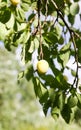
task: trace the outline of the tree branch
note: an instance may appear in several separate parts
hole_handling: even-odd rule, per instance
[[[40,49],[40,56],[39,54],[40,57],[38,58],[43,59],[43,54],[42,43],[41,36],[42,38],[41,29],[41,25],[40,14],[41,4],[41,0],[38,0],[37,4],[38,10],[38,29],[40,37],[39,39]]]
[[[52,0],[51,1],[53,4],[56,10],[58,15],[62,20],[67,28],[70,34],[71,39],[74,47],[75,53],[75,61],[77,66],[76,71],[76,75],[72,86],[74,86],[75,83],[77,89],[78,83],[78,67],[79,69],[78,64],[78,58],[77,49],[74,37],[75,35],[77,38],[81,38],[78,33],[77,33],[71,28],[69,26],[65,20],[63,15],[61,11],[60,9],[59,11],[58,5],[57,7],[56,3]]]
[[[79,70],[78,63],[78,57],[77,50],[78,52],[76,45],[74,35],[72,32],[70,35],[74,46],[75,52],[75,56],[76,68],[76,75],[73,83],[73,87],[75,84],[77,89],[78,86],[78,68]]]

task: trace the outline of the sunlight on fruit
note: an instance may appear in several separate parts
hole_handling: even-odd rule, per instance
[[[20,3],[20,0],[10,0],[12,4],[16,6],[16,5]]]
[[[45,60],[42,60],[38,61],[37,65],[37,69],[39,73],[46,73],[48,71],[49,65],[47,61]]]

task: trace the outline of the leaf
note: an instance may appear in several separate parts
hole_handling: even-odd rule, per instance
[[[30,20],[34,19],[35,15],[34,13],[31,13],[28,18],[28,21],[32,21]]]
[[[74,16],[70,14],[68,16],[68,21],[73,25],[75,21],[75,16]]]
[[[58,107],[54,107],[53,109],[52,107],[51,113],[52,117],[56,120],[59,116],[60,112]]]
[[[77,106],[78,100],[77,96],[75,95],[76,96],[70,95],[72,96],[69,96],[67,103],[70,108],[72,108],[76,106]]]
[[[70,8],[70,12],[73,16],[79,13],[79,4],[76,2],[75,2],[71,4]]]
[[[23,3],[22,2],[21,7],[24,11],[28,11],[30,7],[27,3]]]
[[[39,98],[40,103],[42,103],[46,102],[46,101],[48,98],[48,91],[47,90],[38,78],[39,77],[35,77],[34,79],[33,77],[34,89],[34,90],[37,98],[38,96]]]
[[[81,83],[79,86],[79,90],[81,93]]]
[[[47,114],[47,113],[50,107],[51,107],[51,102],[49,98],[43,105],[43,111],[46,116]]]
[[[34,90],[37,98],[38,96],[39,98],[42,96],[42,92],[39,80],[37,79],[39,78],[34,78],[33,80],[34,86]]]
[[[6,7],[6,2],[0,2],[0,10],[4,8],[2,7]]]
[[[22,77],[23,79],[24,73],[24,71],[21,71],[18,75],[18,79],[19,81]]]
[[[16,8],[15,13],[15,17],[18,22],[21,23],[23,22],[24,23],[26,19],[25,17],[25,13],[23,9],[21,8]]]
[[[61,26],[65,26],[65,25],[62,19],[59,19],[59,23]]]
[[[55,44],[58,40],[57,36],[56,36],[55,32],[50,32],[44,35],[44,40],[49,44]]]
[[[45,89],[44,91],[46,92],[43,93],[43,90],[42,91],[42,95],[39,100],[39,101],[41,104],[45,103],[48,99],[48,92],[45,88],[44,87],[40,89],[42,89]]]
[[[33,67],[31,63],[30,63],[27,68],[25,74],[25,76],[28,81],[32,79],[31,78],[33,77]]]
[[[80,109],[81,109],[81,94],[77,93],[78,103],[79,104],[77,104]]]
[[[11,11],[9,11],[5,6],[6,9],[3,8],[0,12],[0,22],[2,22],[4,24],[8,22],[11,16]]]
[[[76,76],[76,71],[72,70],[71,71],[72,76],[76,77],[74,76]]]
[[[23,3],[31,4],[31,1],[29,0],[22,0]]]
[[[11,16],[9,20],[6,24],[6,26],[8,29],[13,28],[15,21],[13,13],[11,13]]]
[[[46,31],[43,35],[44,39],[46,42],[46,43],[50,44],[54,44],[58,42],[58,41],[61,37],[62,30],[61,30],[60,26],[56,25],[58,26],[55,26],[55,29],[53,26],[49,25],[47,26],[51,26],[50,31],[48,32]]]
[[[7,33],[8,33],[7,28],[6,30],[5,25],[0,22],[0,40],[4,41]]]
[[[61,110],[61,114],[64,119],[68,124],[69,122],[70,124],[72,111],[67,104],[65,104],[62,111]]]
[[[30,32],[24,31],[20,31],[19,33],[15,35],[13,40],[15,40],[16,44],[23,44],[27,42],[29,40],[30,36]]]
[[[25,62],[31,61],[32,54],[27,51],[29,50],[31,43],[31,36],[30,36],[25,45]]]
[[[78,49],[78,60],[80,64],[81,62],[81,39],[79,39],[77,40],[76,38],[76,45]]]
[[[67,84],[67,82],[62,74],[61,73],[57,75],[56,78],[56,83],[59,89],[63,90],[67,90],[70,86],[68,82]]]
[[[56,93],[54,89],[55,88],[50,88],[48,91],[49,97],[52,102],[54,102],[55,101]]]
[[[65,67],[69,59],[70,55],[70,47],[71,43],[66,44],[63,48],[60,49],[58,60],[59,60],[59,57],[61,61],[62,59],[62,63],[64,67]]]
[[[66,5],[64,11],[64,13],[68,16],[70,14],[70,10],[68,6],[69,5]]]
[[[30,47],[28,51],[29,53],[33,53],[37,48],[38,50],[39,44],[39,42],[37,38],[34,38],[33,41],[31,41]]]
[[[54,85],[54,75],[53,77],[50,73],[49,75],[43,75],[45,76],[41,75],[41,77],[45,82],[46,87],[47,86],[54,87],[52,88],[56,87]]]
[[[31,6],[32,10],[35,10],[37,6],[37,2],[35,1],[32,2],[31,0]]]
[[[58,39],[59,40],[62,34],[62,30],[61,30],[60,26],[57,25],[55,28],[55,33]]]
[[[59,92],[58,95],[58,106],[60,110],[61,112],[63,108],[65,103],[65,94],[63,92]]]

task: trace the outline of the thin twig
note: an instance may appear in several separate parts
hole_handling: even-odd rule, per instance
[[[48,10],[47,4],[48,0],[44,1],[46,2],[45,5],[46,12],[45,13],[45,22],[46,22]]]
[[[41,0],[38,0],[37,4],[38,10],[38,27],[40,38],[39,37],[40,50],[40,59],[43,59],[43,55],[42,42],[41,37],[42,39],[41,26],[40,14],[41,4]]]
[[[75,83],[77,89],[78,85],[78,58],[77,49],[75,41],[74,34],[72,32],[70,35],[74,46],[75,52],[75,56],[76,68],[76,73],[75,78],[73,83],[73,87]]]

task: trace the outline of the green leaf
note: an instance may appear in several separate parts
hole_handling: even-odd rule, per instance
[[[19,33],[15,35],[13,40],[15,40],[16,44],[20,44],[18,43],[23,44],[25,43],[29,40],[30,36],[30,32],[24,31],[20,31]]]
[[[62,28],[61,30],[60,26],[57,25],[55,28],[55,33],[58,39],[59,40],[62,34]]]
[[[29,0],[22,0],[23,3],[31,4],[31,1]]]
[[[54,107],[53,109],[52,107],[51,113],[52,117],[56,120],[59,116],[59,114],[60,112],[58,107]]]
[[[31,13],[28,18],[28,21],[32,21],[30,20],[34,19],[35,15],[34,13]]]
[[[68,104],[70,108],[77,106],[78,100],[77,96],[75,95],[76,96],[70,95],[72,96],[69,96],[67,104]]]
[[[70,86],[67,82],[62,74],[61,73],[57,75],[56,78],[56,82],[58,86],[59,89],[63,90],[67,90]]]
[[[31,78],[33,77],[33,67],[31,63],[30,63],[27,68],[25,72],[25,76],[28,81],[32,79]]]
[[[70,14],[70,10],[68,6],[69,5],[66,5],[64,11],[64,13],[68,16]]]
[[[73,25],[75,21],[75,16],[74,16],[70,14],[68,16],[68,21]]]
[[[25,62],[31,61],[32,54],[31,53],[29,53],[28,49],[29,50],[31,44],[31,36],[30,37],[28,36],[28,38],[26,37],[27,38],[27,42],[25,43]],[[30,35],[30,33],[29,34]],[[29,39],[28,39],[29,38]]]
[[[6,36],[8,32],[5,26],[5,25],[0,22],[0,40],[4,41]]]
[[[24,73],[24,71],[21,71],[18,75],[18,79],[19,81],[22,77],[23,79]]]
[[[58,106],[60,110],[61,112],[65,103],[65,94],[63,92],[59,92],[58,95]]]
[[[48,91],[49,97],[52,102],[54,102],[55,101],[56,93],[54,89],[55,88],[50,88]]]
[[[76,2],[75,2],[71,4],[70,8],[70,12],[73,16],[79,13],[79,4]]]
[[[61,36],[59,40],[59,44],[62,45],[64,44],[64,38]]]
[[[34,79],[33,77],[34,89],[34,90],[37,98],[38,96],[39,98],[40,103],[42,103],[46,102],[46,101],[48,98],[48,91],[47,90],[41,82],[36,76]]]
[[[33,53],[37,48],[38,50],[39,44],[39,42],[37,38],[34,38],[33,41],[31,41],[30,47],[28,51],[29,53]]]
[[[80,64],[81,62],[81,44],[80,46],[81,42],[81,39],[76,39],[76,45],[78,49],[78,60]]]
[[[54,76],[53,76],[49,74],[50,75],[43,75],[45,76],[41,75],[41,77],[44,81],[45,79],[45,85],[48,86],[49,86],[54,88],[56,85],[54,87]]]
[[[71,119],[71,115],[72,111],[68,105],[66,104],[65,104],[62,111],[61,110],[61,114],[64,119],[67,123],[70,123]]]
[[[79,86],[79,90],[81,93],[81,83]]]
[[[37,2],[35,1],[32,2],[31,0],[31,6],[32,10],[35,10],[37,6]]]
[[[11,16],[9,20],[6,24],[6,26],[8,29],[13,28],[15,21],[13,13],[11,13]]]
[[[25,14],[24,10],[21,8],[16,8],[15,12],[15,16],[16,20],[20,23],[24,23],[26,21]]]
[[[28,11],[30,7],[27,3],[23,3],[22,2],[21,7],[24,11]]]
[[[42,95],[39,100],[39,101],[41,104],[45,103],[48,99],[48,92],[44,87],[40,89],[43,89],[44,89],[45,92],[43,94],[43,90],[42,91]]]
[[[51,25],[51,27],[50,32],[46,32],[43,34],[44,38],[45,41],[49,44],[54,44],[58,42],[58,41],[61,37],[62,32],[61,28],[57,25],[57,27],[56,25],[54,29]],[[49,24],[49,26],[50,26],[50,25]]]
[[[8,22],[11,16],[11,12],[7,9],[2,8],[4,9],[0,11],[0,22],[2,22],[4,24]],[[5,8],[6,8],[6,7],[5,6]]]
[[[37,98],[38,96],[39,98],[42,96],[42,92],[39,79],[38,78],[34,78],[33,82],[34,84],[34,90]]]
[[[51,106],[51,102],[49,98],[43,105],[43,111],[46,116],[48,111],[48,110]]]
[[[58,42],[58,39],[55,33],[56,32],[50,32],[46,34],[44,34],[44,40],[49,44],[54,44]]]
[[[2,7],[6,7],[6,2],[0,2],[0,10],[4,8]]]
[[[62,19],[59,19],[59,23],[61,26],[65,26],[65,25]]]
[[[71,71],[72,76],[76,77],[74,76],[76,76],[76,71],[72,70]]]
[[[60,57],[60,61],[61,60],[64,67],[65,67],[69,59],[70,55],[70,47],[71,43],[67,43],[69,44],[63,45],[65,46],[61,48],[59,53],[58,62]]]
[[[79,104],[77,104],[80,109],[81,109],[81,94],[77,93],[78,103]]]

